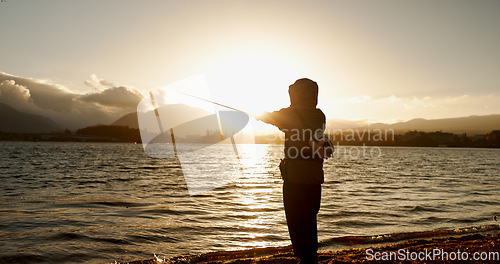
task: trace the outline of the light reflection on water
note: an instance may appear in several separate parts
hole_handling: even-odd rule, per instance
[[[172,256],[213,251],[285,245],[289,244],[281,196],[282,182],[277,168],[283,147],[269,145],[239,146],[241,174],[228,184],[197,196],[188,195],[180,167],[174,159],[153,159],[144,154],[140,145],[124,144],[2,142],[0,142],[1,193],[0,238],[3,242],[0,260],[14,257],[29,262],[40,260],[51,262],[69,261],[77,256],[87,262],[144,259],[153,255]],[[490,149],[410,148],[381,148],[382,154],[380,158],[340,156],[325,163],[325,181],[319,218],[319,240],[348,235],[374,235],[387,233],[444,229],[491,224],[491,216],[499,213],[500,150]]]

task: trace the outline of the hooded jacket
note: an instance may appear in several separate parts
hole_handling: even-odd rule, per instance
[[[316,108],[318,99],[318,87],[317,83],[309,79],[304,78],[298,80],[293,84],[289,86],[289,93],[291,105],[278,111],[264,114],[260,119],[265,122],[276,126],[285,133],[285,143],[284,152],[287,163],[287,170],[288,174],[285,180],[297,183],[312,184],[321,184],[324,180],[322,165],[323,160],[313,156],[308,141],[312,134],[318,130],[324,130],[326,121],[326,117],[321,110]]]

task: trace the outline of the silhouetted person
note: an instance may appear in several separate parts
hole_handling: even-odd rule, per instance
[[[291,103],[290,107],[262,115],[257,119],[276,126],[285,133],[285,167],[282,173],[284,179],[283,192],[284,205],[288,228],[295,256],[301,259],[301,263],[317,263],[317,251],[318,247],[317,230],[317,215],[320,207],[321,193],[321,185],[324,181],[323,164],[323,159],[313,155],[308,142],[312,132],[319,130],[324,131],[326,118],[323,112],[316,108],[318,95],[318,86],[316,82],[306,78],[297,80],[294,84],[289,86],[289,94]]]

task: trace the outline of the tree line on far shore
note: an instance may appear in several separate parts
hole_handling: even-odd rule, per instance
[[[469,136],[466,134],[455,134],[447,132],[438,131],[434,132],[423,132],[415,130],[397,134],[392,131],[383,135],[359,133],[359,131],[352,130],[344,132],[328,135],[332,141],[341,145],[393,146],[440,147],[438,146],[457,147],[475,147],[496,148],[500,148],[500,130],[495,130],[483,135],[477,135]],[[139,129],[131,128],[127,126],[107,125],[98,125],[79,129],[73,133],[69,130],[59,133],[14,133],[0,132],[0,140],[7,141],[63,141],[86,142],[130,142],[141,143],[141,138]],[[214,131],[207,131],[202,135],[193,135],[175,138],[179,142],[206,143],[216,143],[215,138],[218,138],[218,132]],[[265,144],[279,144],[283,143],[283,136],[277,136],[261,135],[255,137],[255,142]]]
[[[433,132],[425,132],[414,130],[401,134],[389,134],[376,140],[368,137],[358,137],[353,140],[349,140],[347,136],[340,137],[336,136],[330,136],[330,138],[342,145],[358,145],[381,146],[404,146],[427,147],[470,147],[493,148],[500,148],[500,130],[494,130],[486,134],[469,136],[465,133],[461,134],[457,134],[439,131]]]

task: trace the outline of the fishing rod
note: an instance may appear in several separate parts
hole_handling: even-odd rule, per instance
[[[203,98],[189,94],[179,91],[175,91],[177,92],[187,96],[201,100],[207,102],[220,106],[236,111],[247,114],[248,115],[253,117],[257,117],[254,115],[249,113],[232,107],[219,103]]]
[[[203,98],[189,94],[179,91],[175,91],[177,92],[190,97],[207,102],[223,107],[246,114],[255,118],[256,118],[256,116],[244,111],[216,102]],[[222,142],[224,139],[223,135],[222,126],[220,118],[219,113],[217,113],[217,120],[219,128],[220,136]],[[235,141],[233,136],[230,136],[231,141],[233,148],[234,151],[238,160],[240,160],[238,151],[236,147]]]
[[[244,111],[216,102],[200,97],[189,94],[179,91],[175,91],[175,92],[203,101],[217,105],[226,108],[243,113],[256,118],[256,116]],[[158,106],[157,106],[152,92],[150,92],[150,96],[160,131],[161,134],[164,134],[164,130],[159,116],[158,110]],[[220,117],[218,112],[216,112],[219,129],[221,141],[225,140],[224,139]],[[177,159],[177,152],[173,128],[170,128],[170,133],[172,140],[174,150],[174,154]],[[239,161],[239,156],[238,151],[236,147],[235,141],[233,136],[230,137],[233,147]]]
[[[232,107],[213,101],[200,97],[189,94],[179,91],[175,91],[175,92],[203,101],[220,106],[226,108],[243,113],[244,113],[255,118],[257,118],[258,117],[254,115],[242,110]],[[235,141],[233,136],[230,136],[233,148],[234,151],[238,160],[240,160],[239,154],[237,149],[236,146]],[[174,132],[172,128],[170,128],[171,135],[174,147],[175,156],[177,159],[177,153],[175,145],[175,141],[173,132]],[[221,136],[221,141],[224,140],[222,133],[221,123],[219,114],[217,114],[217,119]],[[158,119],[159,117],[157,110],[157,107],[154,101],[153,95],[154,94],[150,93],[151,98],[153,102],[154,108],[155,106],[155,112],[157,116]],[[160,121],[158,120],[159,125],[161,130],[163,130]],[[275,176],[278,177],[282,177],[280,176]]]

